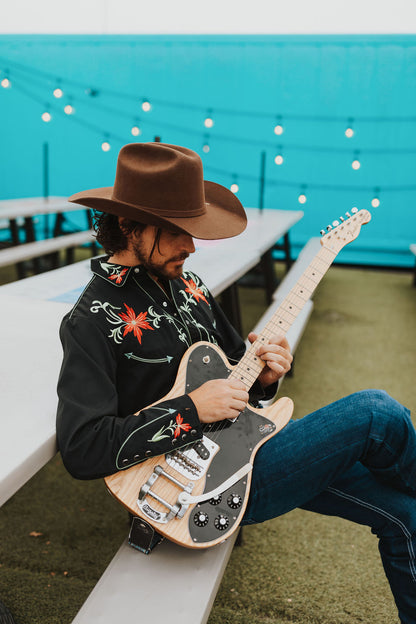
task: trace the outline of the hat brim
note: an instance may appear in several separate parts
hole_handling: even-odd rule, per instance
[[[107,187],[83,191],[72,196],[67,200],[72,203],[76,203],[99,211],[125,217],[141,223],[162,227],[174,226],[196,238],[210,240],[234,237],[243,232],[247,224],[247,216],[238,198],[226,187],[210,181],[204,181],[206,210],[201,216],[179,217],[159,216],[149,207],[124,203],[113,199],[113,187]]]

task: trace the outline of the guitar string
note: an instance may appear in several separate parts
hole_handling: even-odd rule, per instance
[[[285,334],[301,311],[332,263],[336,253],[322,247],[305,271],[277,309],[256,340],[247,350],[240,361],[230,373],[229,378],[236,378],[243,382],[248,392],[265,366],[255,353],[259,345],[270,339],[279,330]],[[225,420],[210,425],[216,427],[210,438],[216,443],[222,431],[231,424]]]

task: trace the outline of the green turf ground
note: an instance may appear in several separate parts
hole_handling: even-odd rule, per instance
[[[343,521],[297,510],[262,525],[244,528],[244,545],[234,550],[208,624],[395,624],[397,615],[378,556],[376,540],[369,530]],[[78,482],[65,473],[58,455],[0,509],[0,597],[13,613],[17,624],[69,624],[128,532],[127,515],[109,496],[102,481]],[[416,292],[409,273],[382,272],[334,267],[330,269],[314,298],[314,311],[297,351],[293,377],[286,377],[280,394],[290,396],[295,402],[295,416],[299,417],[350,392],[369,387],[382,387],[416,412]],[[245,331],[251,328],[265,307],[261,292],[255,289],[241,289]]]

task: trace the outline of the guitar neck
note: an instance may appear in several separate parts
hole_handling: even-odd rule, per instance
[[[294,286],[274,313],[272,317],[258,336],[255,342],[251,344],[242,358],[231,373],[230,377],[238,379],[244,383],[247,391],[251,388],[266,363],[255,354],[260,345],[269,343],[272,336],[278,334],[285,335],[294,322],[304,306],[331,265],[338,252],[322,247]]]

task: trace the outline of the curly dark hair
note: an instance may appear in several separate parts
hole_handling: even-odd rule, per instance
[[[96,234],[96,238],[98,242],[104,249],[107,254],[112,255],[116,253],[127,249],[128,243],[127,235],[134,231],[140,232],[145,228],[144,224],[128,219],[123,219],[123,228],[120,227],[118,215],[95,211],[93,217],[93,223]]]

